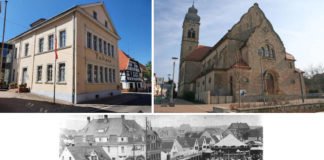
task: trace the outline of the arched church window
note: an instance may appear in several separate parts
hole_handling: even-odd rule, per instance
[[[270,54],[270,58],[275,58],[275,54],[273,49],[271,47]]]
[[[261,54],[263,58],[265,55],[265,50],[263,46],[261,49]]]
[[[265,49],[265,57],[269,57],[270,53],[270,49],[268,45],[267,45]]]
[[[187,35],[188,38],[195,38],[195,32],[192,27],[188,32]]]
[[[259,55],[265,58],[269,58],[274,59],[275,57],[275,52],[273,48],[271,47],[273,46],[268,45],[264,45],[266,46],[261,47],[258,52]]]
[[[195,31],[192,31],[192,38],[195,38]]]
[[[187,36],[189,38],[191,38],[191,30],[189,30]]]

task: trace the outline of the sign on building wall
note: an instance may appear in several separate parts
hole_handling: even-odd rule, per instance
[[[131,82],[142,82],[143,80],[140,73],[141,73],[140,67],[138,62],[133,60],[129,61],[129,62],[127,70],[125,70],[126,80],[126,81]]]
[[[142,80],[140,76],[140,73],[136,71],[126,70],[125,72],[126,76],[126,80],[130,82],[141,82]]]

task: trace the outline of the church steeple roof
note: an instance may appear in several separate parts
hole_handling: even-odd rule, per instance
[[[198,16],[198,10],[195,8],[194,3],[188,10],[188,11],[185,17],[185,20],[191,20],[199,22],[200,20],[200,16]]]

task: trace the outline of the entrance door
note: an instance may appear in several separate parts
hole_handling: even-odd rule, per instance
[[[27,68],[23,68],[22,77],[22,84],[26,83],[27,79]]]
[[[275,94],[274,80],[273,76],[269,73],[268,72],[265,76],[265,78],[266,88],[265,88],[267,93],[270,94]]]
[[[129,84],[129,90],[133,90],[134,86],[133,88],[133,83],[131,81]]]

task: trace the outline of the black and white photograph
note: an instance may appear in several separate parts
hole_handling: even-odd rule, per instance
[[[207,115],[209,116],[197,115],[150,115],[146,116],[138,115],[96,115],[92,116],[82,115],[73,115],[64,117],[60,124],[60,160],[161,160],[263,160],[263,128],[260,116]]]

